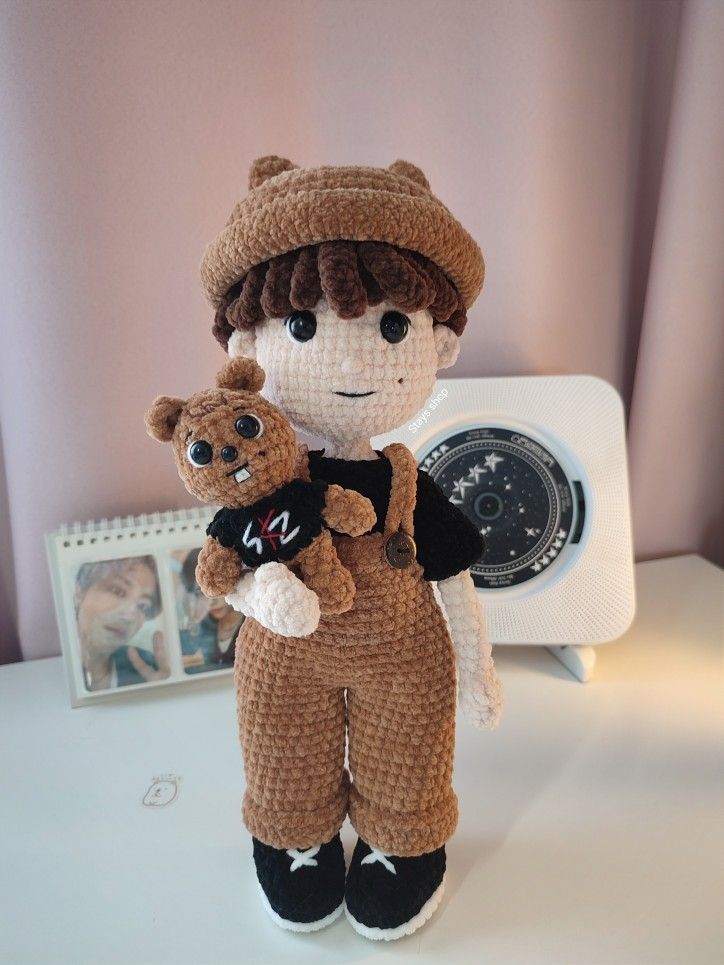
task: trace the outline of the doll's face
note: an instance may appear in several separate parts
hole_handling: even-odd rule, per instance
[[[428,310],[403,313],[387,301],[367,310],[363,316],[351,320],[340,318],[322,298],[313,312],[296,312],[287,318],[266,319],[251,332],[235,332],[229,343],[229,354],[255,357],[266,373],[265,395],[283,410],[295,427],[330,440],[343,442],[383,434],[406,422],[429,397],[438,370],[453,363],[457,354],[457,337],[448,327],[433,324]]]

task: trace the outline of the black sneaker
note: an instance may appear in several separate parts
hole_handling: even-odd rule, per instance
[[[343,850],[339,833],[332,840],[322,845],[304,849],[276,849],[253,838],[253,853],[263,904],[274,921],[283,928],[300,932],[311,932],[331,924],[341,913],[344,906],[345,867]]]
[[[347,918],[358,933],[369,939],[393,940],[413,933],[429,919],[439,904],[443,893],[446,862],[444,846],[432,852],[415,857],[399,857],[381,853],[359,839],[355,848],[347,878],[345,894],[345,909]]]

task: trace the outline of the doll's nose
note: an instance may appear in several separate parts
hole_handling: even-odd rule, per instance
[[[231,446],[226,446],[222,448],[220,455],[223,461],[228,462],[234,462],[238,457],[238,451],[235,447]]]
[[[363,368],[363,359],[359,356],[355,357],[346,357],[342,362],[340,368],[343,373],[352,374],[356,374],[361,372]]]

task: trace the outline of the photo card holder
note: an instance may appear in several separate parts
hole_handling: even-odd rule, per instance
[[[203,594],[195,578],[196,561],[216,507],[201,507],[65,525],[45,536],[57,619],[72,706],[78,706],[123,693],[173,684],[186,684],[204,677],[232,674],[236,637],[244,618],[221,598],[209,599]]]

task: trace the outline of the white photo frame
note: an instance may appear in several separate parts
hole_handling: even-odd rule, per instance
[[[75,707],[137,691],[172,685],[188,685],[203,678],[232,675],[235,640],[244,618],[222,600],[206,600],[194,578],[195,563],[215,506],[66,525],[46,535],[46,546],[58,625],[71,703]]]

